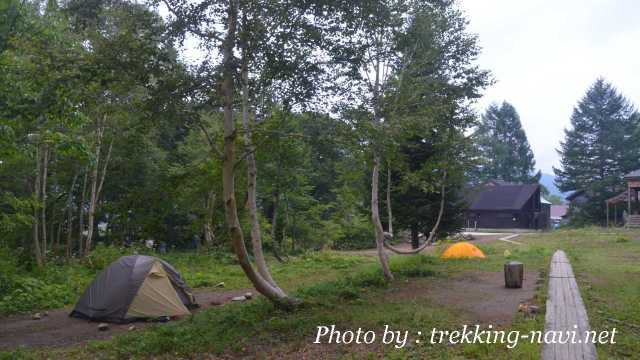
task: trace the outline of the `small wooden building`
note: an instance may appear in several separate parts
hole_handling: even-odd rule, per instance
[[[627,183],[627,189],[623,192],[613,197],[606,200],[607,226],[623,223],[628,227],[640,227],[640,168],[624,176],[624,179]],[[626,214],[621,213],[626,209]],[[623,219],[619,219],[621,215]],[[611,213],[613,209],[613,215]]]
[[[490,182],[469,199],[470,205],[465,214],[465,223],[467,228],[500,229],[547,229],[550,223],[549,219],[550,215],[549,206],[543,206],[541,199],[541,190],[539,184],[512,184],[501,182]]]

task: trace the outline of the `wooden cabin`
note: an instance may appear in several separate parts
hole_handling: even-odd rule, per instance
[[[548,204],[543,204],[541,198],[541,189],[539,184],[513,184],[493,181],[484,186],[469,199],[470,205],[465,214],[465,223],[467,228],[476,229],[545,229],[549,227],[550,210]]]

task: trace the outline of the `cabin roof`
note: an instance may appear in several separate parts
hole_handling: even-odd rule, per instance
[[[472,202],[468,210],[521,210],[527,202],[536,192],[539,188],[539,184],[534,184],[514,185],[510,184],[485,188],[484,190],[477,193]]]
[[[633,171],[626,175],[624,177],[625,180],[628,180],[636,178],[640,178],[640,169]]]
[[[566,200],[571,201],[572,201],[579,196],[583,194],[586,194],[586,191],[584,190],[577,190],[566,196]]]

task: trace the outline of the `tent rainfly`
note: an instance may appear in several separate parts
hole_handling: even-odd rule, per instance
[[[87,288],[70,315],[91,320],[124,323],[143,318],[155,318],[165,316],[177,316],[190,314],[189,308],[193,308],[198,306],[190,289],[186,284],[178,271],[165,261],[151,256],[134,255],[121,257],[110,265],[98,275],[91,285]]]
[[[459,242],[448,247],[441,256],[442,259],[448,259],[471,258],[485,258],[485,254],[478,248],[474,245],[467,242]]]

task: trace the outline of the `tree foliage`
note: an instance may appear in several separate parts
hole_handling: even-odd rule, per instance
[[[475,181],[482,182],[493,179],[516,183],[530,183],[539,181],[541,173],[535,173],[535,162],[533,153],[521,124],[520,118],[516,110],[512,105],[505,101],[501,105],[491,104],[483,115],[474,135],[478,146],[477,152],[479,156],[478,163],[478,168],[474,169]]]
[[[590,87],[574,109],[571,119],[571,128],[565,131],[565,138],[558,152],[561,157],[561,167],[554,170],[558,187],[563,191],[585,191],[589,200],[587,204],[572,212],[572,220],[577,223],[602,223],[606,217],[604,200],[617,194],[625,189],[622,179],[624,175],[640,167],[640,115],[630,102],[603,78],[599,78]]]
[[[59,256],[91,258],[91,250],[100,243],[128,246],[150,239],[177,248],[233,250],[244,271],[262,293],[285,306],[291,300],[270,274],[262,247],[284,261],[288,254],[324,248],[381,248],[382,229],[397,220],[397,233],[417,228],[424,233],[436,219],[444,184],[446,203],[440,234],[458,229],[462,203],[461,189],[472,162],[473,139],[467,136],[476,119],[470,107],[490,81],[488,73],[474,65],[479,52],[476,37],[468,32],[466,19],[453,1],[261,1],[245,0],[189,2],[170,0],[143,3],[120,0],[10,1],[0,9],[0,204],[1,246],[32,255],[20,260],[42,266]],[[393,203],[405,203],[393,216],[380,213],[379,187],[391,186]],[[184,60],[182,44],[196,39],[203,57],[191,62]],[[390,169],[391,182],[385,181],[384,170]]]

